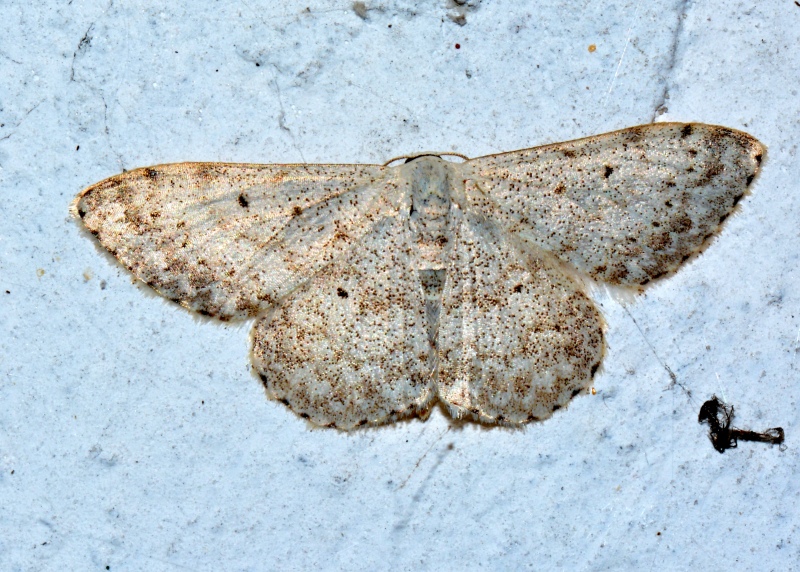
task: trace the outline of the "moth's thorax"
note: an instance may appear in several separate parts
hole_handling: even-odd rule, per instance
[[[418,269],[439,269],[445,266],[445,254],[448,248],[448,237],[452,235],[450,227],[451,221],[451,209],[461,182],[456,172],[457,165],[435,156],[424,156],[413,160],[400,167],[401,176],[409,186],[408,208],[410,229],[413,234],[413,241],[417,248]]]

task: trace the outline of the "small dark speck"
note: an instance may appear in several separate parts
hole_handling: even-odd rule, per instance
[[[8,290],[5,291],[6,294],[10,294],[10,291]]]
[[[682,128],[681,132],[681,136],[685,138],[691,135],[693,130],[691,125],[686,125]]]
[[[347,291],[340,287],[338,287],[337,290],[337,295],[342,298],[347,298],[349,295]]]
[[[76,147],[76,151],[78,151],[80,149],[80,145],[77,145]]]
[[[240,194],[238,198],[238,201],[241,207],[246,208],[249,206],[249,203],[244,195],[245,194]]]
[[[302,215],[302,210],[299,206],[295,206],[292,211],[292,212],[294,216],[299,216],[301,213]]]
[[[260,63],[259,62],[255,62],[256,67],[260,67]]]
[[[457,50],[461,48],[460,44],[458,43],[455,44],[455,49],[457,49]]]
[[[105,280],[101,280],[100,282],[100,286],[101,290],[105,290],[106,289],[107,283]]]
[[[606,164],[604,171],[604,177],[608,179],[613,172],[615,170],[611,167],[607,165]]]
[[[519,284],[515,286],[514,285],[513,292],[518,293],[520,293],[521,292],[523,287],[521,286],[523,285]]]

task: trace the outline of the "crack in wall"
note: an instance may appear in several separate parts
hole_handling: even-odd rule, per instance
[[[681,0],[678,9],[678,20],[669,53],[667,62],[664,73],[662,77],[663,85],[663,89],[660,98],[656,100],[653,114],[650,121],[654,123],[657,117],[669,112],[665,102],[669,99],[670,79],[678,62],[678,53],[680,45],[680,39],[683,34],[684,25],[684,21],[686,17],[689,0]]]
[[[90,23],[85,32],[79,41],[73,54],[70,70],[70,75],[69,82],[81,85],[87,89],[96,97],[99,97],[103,104],[103,132],[106,138],[109,148],[116,158],[121,170],[125,171],[125,164],[122,156],[114,147],[111,140],[108,116],[108,105],[103,90],[99,87],[93,85],[80,77],[76,77],[76,64],[87,52],[92,45],[93,36],[92,33],[98,20],[95,20]],[[105,15],[114,5],[114,0],[109,0],[108,4],[101,14]]]
[[[73,54],[70,73],[70,82],[75,81],[75,62],[79,55],[82,56],[91,45],[92,38],[91,33],[96,23],[92,22],[87,29],[80,41]]]
[[[282,99],[282,95],[278,80],[278,68],[273,63],[274,73],[273,81],[279,105],[279,111],[278,122],[280,129],[286,131],[289,135],[295,148],[300,155],[302,163],[306,163],[303,153],[298,143],[294,133],[286,124],[286,115]]]
[[[8,140],[10,138],[15,135],[16,131],[30,114],[42,104],[45,100],[43,99],[27,110],[23,116],[16,124],[12,126],[13,131],[2,137],[0,137],[0,141]]]

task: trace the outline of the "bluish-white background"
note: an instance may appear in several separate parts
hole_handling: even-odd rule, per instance
[[[800,367],[800,164],[800,6],[790,0],[704,1],[634,0],[532,1],[366,0],[364,11],[349,1],[4,1],[0,10],[0,570],[776,570],[800,570],[800,459],[798,453]],[[769,147],[762,174],[737,215],[705,255],[630,303],[598,297],[607,322],[608,354],[593,395],[579,397],[549,420],[517,431],[454,424],[438,410],[429,419],[348,434],[311,428],[284,407],[266,399],[260,383],[249,372],[248,326],[227,326],[199,319],[132,284],[129,275],[95,247],[67,210],[81,188],[128,168],[187,160],[254,162],[374,162],[421,150],[454,151],[473,156],[581,137],[656,120],[701,121],[746,130]],[[697,419],[699,405],[714,392],[736,406],[737,425],[760,430],[780,424],[786,429],[786,448],[746,442],[722,455],[714,451]]]

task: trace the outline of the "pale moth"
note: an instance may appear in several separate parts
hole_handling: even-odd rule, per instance
[[[426,417],[438,400],[453,417],[513,426],[546,418],[590,386],[604,356],[603,320],[586,292],[593,282],[638,290],[655,279],[669,275],[713,238],[758,174],[764,147],[747,133],[705,124],[657,123],[566,142],[454,162],[429,154],[409,157],[399,166],[360,165],[180,163],[131,170],[86,188],[77,198],[72,209],[101,244],[138,278],[165,297],[190,310],[224,321],[256,319],[252,334],[252,364],[270,396],[317,425],[348,429],[414,416]]]

